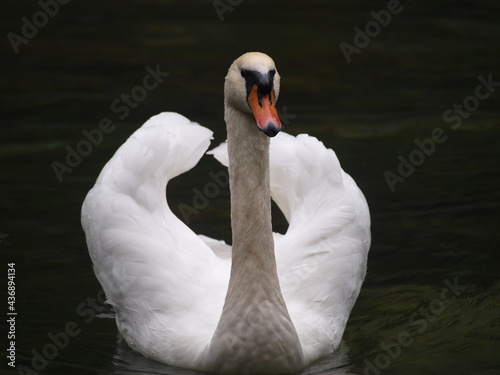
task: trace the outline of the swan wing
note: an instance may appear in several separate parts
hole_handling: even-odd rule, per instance
[[[358,295],[365,276],[367,257],[371,241],[369,209],[364,196],[352,178],[344,172],[334,151],[327,148],[315,138],[305,134],[295,137],[285,134],[271,141],[271,185],[272,197],[283,212],[289,223],[288,231],[275,239],[278,270],[282,291],[303,347],[304,355],[311,360],[326,355],[339,345],[348,317]]]
[[[82,224],[96,275],[104,289],[109,303],[115,308],[118,329],[131,347],[149,357],[180,366],[192,367],[210,341],[221,313],[229,276],[229,260],[216,256],[207,244],[172,213],[166,202],[165,190],[168,180],[190,169],[196,164],[208,147],[213,132],[176,113],[163,113],[151,118],[122,145],[101,172],[95,185],[87,195],[82,208]]]
[[[306,361],[311,361],[328,354],[339,345],[348,317],[360,290],[366,271],[367,256],[371,241],[369,210],[364,196],[352,178],[343,171],[334,151],[327,148],[315,138],[305,134],[293,136],[281,131],[271,142],[270,155],[271,187],[272,197],[290,224],[286,234],[274,234],[277,267],[282,291],[291,317],[301,341]],[[209,153],[227,167],[227,145],[223,143]]]
[[[202,239],[207,246],[215,253],[215,255],[223,259],[231,259],[232,253],[232,246],[227,244],[226,243],[225,241],[221,240],[214,239],[204,235],[198,235],[200,239]]]

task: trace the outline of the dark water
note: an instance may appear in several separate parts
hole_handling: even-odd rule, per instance
[[[152,115],[169,109],[181,113],[215,131],[215,144],[225,139],[222,102],[223,77],[231,61],[245,51],[258,50],[271,54],[282,76],[282,93],[278,104],[290,133],[310,132],[336,151],[346,171],[354,177],[366,195],[372,214],[373,241],[367,278],[348,325],[341,354],[324,360],[304,372],[314,374],[498,374],[500,369],[499,225],[500,151],[500,4],[496,1],[385,1],[235,2],[219,17],[212,1],[73,1],[60,6],[55,15],[44,19],[36,2],[21,1],[4,3],[0,14],[3,39],[1,54],[1,224],[2,279],[6,285],[8,263],[15,262],[16,303],[15,350],[17,371],[6,365],[10,361],[2,355],[1,373],[86,374],[193,374],[186,370],[173,368],[144,359],[119,342],[114,321],[101,306],[102,296],[91,266],[79,221],[80,206],[101,168],[127,136]],[[225,188],[199,214],[189,217],[190,225],[198,232],[229,240],[228,192]],[[200,189],[210,180],[209,172],[223,169],[209,156],[195,169],[169,185],[169,201],[176,213],[181,202],[191,206],[195,188]],[[74,149],[85,139],[82,130],[93,131],[108,117],[113,126],[70,170],[55,176],[54,162],[65,164],[69,146]],[[160,85],[140,96],[147,67],[162,72]],[[41,25],[36,32],[25,29],[27,37],[13,46],[7,35],[11,32],[23,37],[23,18]],[[388,3],[395,7],[389,22],[386,11],[379,16],[385,27],[374,25],[372,11],[387,9]],[[339,46],[343,41],[358,49],[346,59]],[[355,45],[355,26],[371,34],[370,42],[359,38]],[[121,98],[132,93],[142,100],[125,105]],[[277,229],[287,228],[279,215],[275,221]],[[9,329],[2,324],[2,343]]]

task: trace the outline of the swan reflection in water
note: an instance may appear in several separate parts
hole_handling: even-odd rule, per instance
[[[174,375],[199,375],[203,373],[197,371],[168,365],[150,359],[131,349],[120,335],[118,335],[115,353],[112,358],[112,365],[109,369],[100,371],[99,375],[165,375],[169,374]],[[335,353],[316,362],[304,369],[301,375],[354,375],[358,373],[351,371],[347,345],[342,341]]]

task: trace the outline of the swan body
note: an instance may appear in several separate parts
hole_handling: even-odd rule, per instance
[[[274,106],[279,93],[279,76],[272,60],[265,54],[249,53],[236,60],[229,69],[225,84],[225,116],[229,140],[208,153],[230,168],[232,247],[214,239],[196,234],[174,215],[166,203],[165,192],[168,181],[194,167],[209,147],[213,132],[176,113],[162,113],[151,118],[122,145],[103,169],[82,207],[82,224],[96,275],[106,293],[108,301],[115,309],[118,329],[131,348],[150,358],[176,366],[219,373],[291,373],[330,353],[339,345],[348,317],[360,290],[365,275],[367,255],[370,244],[370,217],[365,198],[351,177],[342,170],[335,153],[315,138],[304,134],[295,137],[283,132],[274,137],[281,128]],[[272,233],[270,196],[285,215],[290,227],[285,234]]]

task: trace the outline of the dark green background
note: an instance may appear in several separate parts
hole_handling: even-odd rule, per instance
[[[47,366],[42,374],[130,374],[191,373],[146,361],[118,343],[113,319],[95,318],[100,288],[94,276],[79,221],[80,205],[102,167],[121,143],[150,116],[163,111],[176,111],[215,131],[215,145],[226,138],[223,117],[223,79],[231,61],[246,51],[258,50],[272,55],[282,77],[282,91],[277,107],[290,115],[286,130],[293,134],[305,132],[317,137],[336,152],[345,170],[353,176],[364,192],[371,208],[373,237],[367,278],[346,330],[343,362],[329,359],[310,369],[309,373],[376,373],[368,367],[371,362],[384,365],[384,344],[396,353],[382,374],[496,374],[500,370],[499,287],[500,90],[495,90],[455,131],[443,118],[443,113],[475,93],[479,75],[500,81],[500,5],[497,0],[465,1],[401,1],[402,9],[348,64],[338,45],[343,42],[353,44],[356,26],[362,29],[373,19],[370,12],[387,8],[387,1],[240,1],[220,19],[211,1],[72,1],[63,6],[16,55],[7,37],[10,32],[21,35],[24,16],[30,21],[40,8],[36,1],[5,1],[0,12],[1,26],[0,209],[2,280],[6,280],[6,263],[16,261],[17,305],[16,346],[18,364],[29,365],[35,349],[41,351],[50,341],[48,335],[63,331],[68,323],[75,322],[81,331]],[[195,189],[203,189],[213,171],[223,170],[212,157],[204,157],[197,168],[173,181],[168,187],[169,203],[176,213],[180,204],[192,205]],[[228,193],[226,188],[198,215],[190,217],[190,225],[198,232],[230,241]],[[82,131],[96,129],[103,118],[110,118],[116,127],[59,183],[51,164],[65,161],[67,145],[74,148],[84,139]],[[417,147],[414,141],[428,139],[436,128],[442,128],[447,137],[392,193],[383,175],[387,171],[397,173],[400,155],[406,159]],[[142,83],[147,67],[158,66],[170,75],[122,120],[110,104]],[[446,280],[468,286],[451,302],[438,306]],[[284,219],[276,214],[276,230],[286,230]],[[398,355],[395,344],[400,335],[406,344]],[[2,359],[2,373],[13,373]]]

